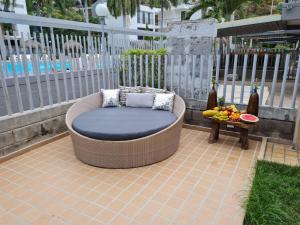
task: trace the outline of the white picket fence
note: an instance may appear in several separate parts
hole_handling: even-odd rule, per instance
[[[244,65],[241,69],[241,74],[238,73],[237,58],[235,54],[233,67],[229,66],[229,55],[226,55],[225,69],[221,70],[220,55],[164,55],[160,56],[148,55],[139,56],[135,55],[119,55],[101,54],[97,52],[88,55],[83,52],[81,57],[76,56],[80,51],[73,58],[70,52],[59,53],[59,59],[45,56],[47,52],[40,54],[32,54],[28,57],[23,54],[15,61],[11,59],[13,77],[8,80],[5,76],[8,66],[7,61],[0,60],[2,66],[0,70],[2,97],[2,115],[10,115],[41,107],[70,101],[97,92],[102,88],[116,88],[120,85],[133,86],[145,86],[168,89],[177,93],[186,99],[207,100],[207,93],[211,87],[212,78],[217,82],[218,96],[224,98],[227,103],[247,104],[251,89],[255,83],[258,87],[258,92],[260,96],[260,105],[278,108],[286,108],[295,109],[299,100],[299,86],[300,66],[299,62],[294,74],[290,75],[288,71],[290,55],[277,55],[275,67],[267,68],[268,55],[264,56],[264,62],[263,71],[258,74],[254,63],[248,71],[247,55],[244,56]],[[16,67],[22,65],[26,68],[29,61],[32,62],[34,76],[29,76],[26,72],[22,78],[16,74]],[[284,70],[279,74],[279,57],[285,58]],[[38,65],[44,65],[45,73],[41,73]],[[273,75],[272,79],[266,79],[267,72]],[[59,62],[62,66],[60,70],[54,69]],[[78,65],[81,60],[82,66]],[[51,66],[51,70],[46,69]],[[242,78],[237,81],[237,77]]]
[[[218,97],[223,97],[227,103],[247,104],[252,87],[257,84],[260,97],[260,105],[279,108],[295,109],[299,103],[300,56],[288,54],[250,54],[204,55],[129,55],[123,54],[125,50],[130,48],[143,49],[157,49],[161,46],[157,42],[142,40],[144,41],[127,42],[113,37],[117,32],[121,33],[123,30],[105,27],[105,31],[109,38],[103,38],[101,26],[70,21],[20,15],[14,16],[4,12],[0,12],[0,22],[29,24],[35,26],[53,27],[83,31],[92,31],[91,35],[63,35],[55,34],[50,28],[48,33],[34,33],[28,36],[9,33],[0,31],[0,116],[10,116],[16,113],[21,113],[50,105],[71,101],[99,91],[103,88],[116,88],[120,85],[137,86],[147,86],[166,89],[174,91],[186,99],[205,101],[213,79],[217,82]],[[157,37],[160,33],[141,31],[126,30],[126,35],[135,35],[146,36],[153,35]]]

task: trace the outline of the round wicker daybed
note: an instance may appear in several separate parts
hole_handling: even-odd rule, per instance
[[[80,100],[70,107],[66,115],[66,122],[72,141],[75,154],[78,159],[87,164],[94,166],[106,168],[133,168],[152,164],[163,160],[171,156],[177,151],[179,144],[180,136],[185,110],[185,104],[182,98],[177,95],[175,97],[173,114],[176,116],[175,122],[156,133],[135,139],[129,140],[101,140],[85,136],[74,130],[73,123],[76,118],[84,113],[99,109],[102,105],[102,93],[97,93],[88,96]]]

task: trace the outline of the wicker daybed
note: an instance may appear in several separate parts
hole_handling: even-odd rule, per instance
[[[68,111],[66,117],[66,124],[70,133],[76,157],[83,162],[90,165],[106,168],[130,168],[143,166],[155,163],[163,160],[174,154],[178,149],[181,130],[185,109],[185,104],[182,98],[177,95],[175,97],[173,114],[174,113],[176,117],[176,121],[169,126],[153,134],[143,137],[131,140],[121,141],[99,140],[85,136],[74,130],[72,125],[74,120],[81,114],[100,108],[102,104],[102,93],[97,93],[88,96],[75,103]]]

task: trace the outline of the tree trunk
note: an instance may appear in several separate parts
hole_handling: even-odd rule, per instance
[[[84,0],[85,16],[85,22],[88,23],[89,23],[89,19],[88,6],[88,0]],[[87,39],[88,43],[88,52],[90,52],[91,48],[91,32],[92,31],[88,30],[88,41]]]
[[[126,48],[129,48],[129,46],[127,42],[125,44],[126,38],[126,34],[125,32],[127,24],[126,23],[126,16],[125,3],[122,1],[121,0],[122,4],[122,10],[123,26],[123,35],[124,41]]]
[[[84,0],[85,15],[85,22],[88,23],[89,23],[88,7],[88,2],[87,1],[89,0]]]
[[[163,10],[163,0],[161,0],[161,16],[160,27],[160,31],[162,34],[163,26],[163,17],[164,19]],[[163,45],[163,37],[161,33],[160,38],[160,46],[162,49]]]

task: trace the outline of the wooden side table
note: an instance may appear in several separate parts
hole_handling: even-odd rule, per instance
[[[211,122],[212,127],[211,130],[208,143],[209,142],[211,144],[217,142],[219,138],[219,136],[220,124],[231,125],[235,127],[238,127],[240,131],[240,139],[239,141],[241,145],[241,149],[245,149],[245,150],[249,148],[248,134],[250,129],[256,126],[256,123],[250,124],[240,122],[222,121],[216,120],[212,118],[208,118]]]

